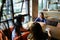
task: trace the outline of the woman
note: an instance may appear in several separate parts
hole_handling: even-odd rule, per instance
[[[35,22],[33,23],[32,24],[30,28],[30,32],[32,32],[28,35],[27,39],[30,40],[46,40],[46,36],[43,32],[40,24]]]
[[[35,22],[42,22],[46,23],[46,18],[45,20],[44,15],[42,11],[40,14],[40,17],[36,18]]]
[[[22,27],[22,22],[24,22],[24,16],[22,15],[18,15],[16,20],[17,20],[15,24],[14,23],[15,27],[12,33],[12,40],[19,40],[21,39],[21,36],[22,33],[28,31]],[[19,38],[20,38],[20,39],[19,39]]]

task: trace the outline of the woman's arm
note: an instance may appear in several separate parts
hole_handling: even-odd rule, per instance
[[[29,30],[27,30],[22,27],[20,27],[20,31],[23,32],[27,32]]]
[[[13,39],[16,40],[17,40],[21,37],[19,36],[17,36]]]

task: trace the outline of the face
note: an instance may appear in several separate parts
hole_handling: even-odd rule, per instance
[[[23,15],[21,21],[24,22],[24,17]]]
[[[40,17],[43,18],[44,18],[44,15],[40,14]]]

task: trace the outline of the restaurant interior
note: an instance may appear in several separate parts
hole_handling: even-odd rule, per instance
[[[45,20],[46,19],[46,24],[44,22],[38,22],[41,26],[44,33],[47,33],[50,36],[50,39],[47,40],[60,40],[60,0],[0,0],[0,29],[3,32],[4,35],[6,35],[8,37],[8,40],[12,40],[11,34],[12,35],[12,32],[15,27],[14,23],[16,23],[16,20],[18,15],[24,15],[24,22],[22,22],[22,25],[24,29],[28,30],[29,31],[28,29],[31,27],[32,23],[34,23],[37,17],[40,17],[40,12],[43,12]],[[22,36],[23,36],[23,40],[25,40],[26,39],[29,40],[27,39],[27,36],[25,37],[24,34],[22,33],[23,35]],[[9,34],[11,38],[11,39],[9,39],[8,35],[5,34]],[[14,38],[13,40],[15,40]],[[26,38],[24,39],[24,38]],[[0,32],[1,33],[1,32]],[[10,34],[9,33],[10,33]],[[50,34],[50,35],[49,34]],[[0,35],[1,36],[1,35]],[[2,35],[3,36],[3,35]],[[21,35],[20,35],[21,36]],[[3,38],[2,39],[3,39]]]

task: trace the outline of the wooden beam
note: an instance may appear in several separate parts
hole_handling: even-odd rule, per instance
[[[34,21],[37,16],[38,18],[38,0],[32,0],[32,20]]]

